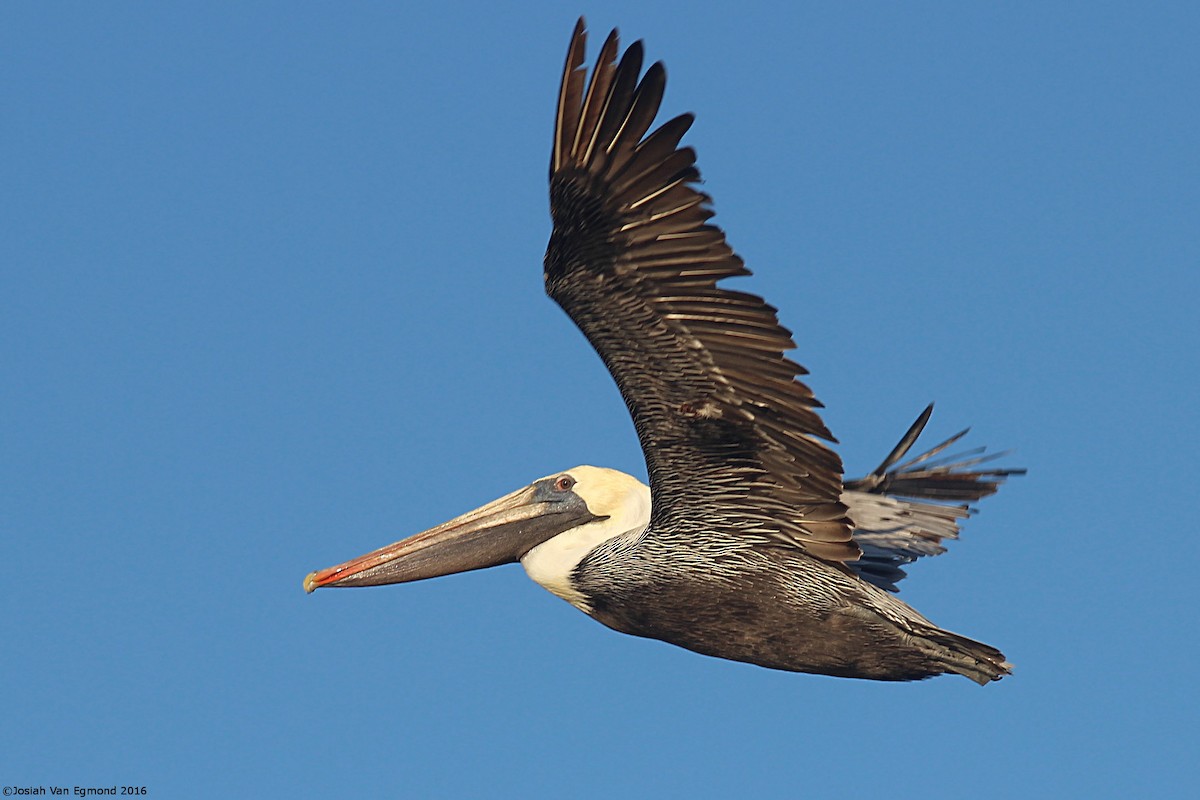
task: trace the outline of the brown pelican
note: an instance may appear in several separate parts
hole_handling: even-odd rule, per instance
[[[586,38],[582,18],[571,38],[558,101],[550,170],[550,206],[554,225],[544,262],[546,291],[582,330],[612,374],[633,418],[646,460],[650,487],[619,471],[583,465],[548,476],[463,516],[304,579],[305,590],[407,582],[519,561],[534,581],[614,630],[666,641],[697,652],[784,670],[883,680],[912,680],[958,672],[982,684],[1011,672],[1000,650],[941,629],[892,594],[909,561],[940,552],[969,512],[968,504],[994,492],[1006,476],[1023,470],[981,468],[984,457],[940,457],[962,433],[916,457],[903,461],[931,415],[928,407],[878,468],[865,478],[843,482],[841,459],[823,442],[835,442],[815,411],[821,405],[797,376],[807,372],[782,354],[795,345],[771,306],[757,296],[718,285],[723,278],[750,274],[713,224],[709,197],[698,191],[694,151],[679,144],[694,117],[684,113],[647,135],[663,96],[666,75],[660,62],[641,75],[643,48],[635,42],[617,62],[617,31],[604,42],[589,84],[582,64]]]

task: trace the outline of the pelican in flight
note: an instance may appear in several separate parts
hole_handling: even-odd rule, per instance
[[[650,486],[619,471],[586,465],[558,472],[432,529],[305,577],[305,590],[403,583],[519,561],[532,580],[605,625],[621,632],[662,640],[702,654],[791,671],[900,682],[954,672],[982,684],[1007,676],[1011,666],[998,649],[940,628],[894,595],[905,564],[944,551],[943,540],[954,538],[970,506],[1019,470],[980,466],[989,456],[942,456],[960,434],[915,457],[904,460],[931,415],[927,408],[877,469],[862,479],[846,480],[812,391],[796,377],[807,372],[783,354],[796,345],[771,306],[758,296],[725,287],[722,279],[750,274],[713,223],[710,197],[699,191],[694,150],[679,145],[694,117],[676,116],[648,134],[663,97],[666,71],[658,62],[642,73],[643,46],[637,41],[620,56],[616,30],[603,44],[589,82],[583,64],[586,35],[582,18],[572,34],[559,93],[550,167],[552,231],[544,261],[545,288],[591,342],[621,390],[644,452]]]

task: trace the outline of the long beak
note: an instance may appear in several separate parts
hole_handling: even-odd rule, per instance
[[[533,547],[564,531],[595,518],[583,503],[551,500],[534,484],[440,525],[336,566],[310,573],[303,582],[306,593],[325,586],[341,587],[369,586],[413,581],[515,562]]]

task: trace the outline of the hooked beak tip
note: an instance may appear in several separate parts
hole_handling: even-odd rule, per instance
[[[318,586],[316,581],[318,573],[314,571],[309,573],[304,579],[303,586],[306,593],[312,593]]]
[[[346,572],[346,565],[342,565],[311,572],[304,578],[303,586],[306,593],[311,593],[317,589],[335,584],[341,579],[348,576],[342,574]]]

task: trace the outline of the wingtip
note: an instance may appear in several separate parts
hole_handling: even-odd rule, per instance
[[[904,457],[923,432],[930,418],[934,408],[934,403],[930,402],[902,437],[894,448],[871,474],[876,478],[882,478],[888,471],[892,467]]]

